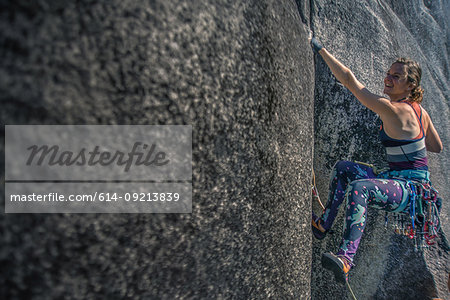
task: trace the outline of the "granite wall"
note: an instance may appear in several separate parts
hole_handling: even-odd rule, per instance
[[[341,0],[253,1],[38,1],[3,1],[0,5],[0,94],[2,130],[5,124],[187,124],[193,126],[193,214],[1,214],[0,295],[1,299],[209,299],[222,298],[245,299],[346,299],[349,295],[344,286],[333,283],[331,274],[320,267],[320,254],[325,251],[335,251],[339,241],[341,223],[337,222],[334,235],[321,242],[310,240],[311,169],[314,165],[321,196],[326,199],[329,172],[337,160],[345,159],[384,164],[384,153],[376,138],[379,120],[335,80],[321,58],[313,55],[307,40],[309,29],[374,92],[381,92],[384,73],[396,56],[412,56],[423,65],[424,104],[442,138],[445,149],[443,153],[430,155],[430,165],[434,184],[444,199],[443,218],[444,230],[448,232],[448,175],[449,164],[448,47],[448,23],[449,1],[345,1]],[[384,230],[384,214],[370,210],[369,223],[351,274],[351,283],[358,299],[427,299],[433,296],[447,297],[448,246],[444,239],[423,255],[414,252],[412,242]],[[1,185],[1,205],[6,200]],[[6,165],[2,154],[0,164]]]
[[[313,56],[295,2],[259,1],[52,1],[11,1],[0,4],[0,42],[1,46],[0,93],[2,124],[190,124],[193,129],[193,213],[187,214],[1,214],[0,295],[1,299],[127,299],[310,298],[311,239],[309,229],[310,181],[313,153],[313,111],[314,77]]]
[[[443,141],[444,151],[438,154],[429,153],[430,169],[434,186],[440,191],[444,204],[441,216],[445,233],[449,231],[448,216],[449,182],[448,171],[450,167],[449,146],[449,95],[448,22],[445,16],[449,11],[449,1],[320,1],[312,1],[310,18],[311,28],[327,49],[352,70],[358,79],[372,91],[382,95],[384,75],[396,57],[405,56],[418,60],[423,69],[422,84],[425,91],[423,106],[429,113]],[[449,272],[448,245],[442,235],[437,244],[423,254],[414,252],[414,243],[406,237],[393,235],[392,221],[385,230],[385,213],[368,209],[369,221],[355,259],[356,267],[351,271],[350,282],[358,299],[430,299],[438,296],[444,298],[448,297],[447,281]],[[321,58],[316,56],[315,72],[316,76],[314,124],[315,137],[314,156],[314,167],[318,178],[319,192],[326,202],[330,171],[337,160],[355,160],[385,166],[385,153],[377,138],[380,121],[376,115],[361,105],[346,88],[336,81]],[[334,227],[335,234],[321,242],[313,241],[312,295],[314,299],[345,299],[350,296],[344,287],[333,283],[331,273],[323,272],[320,265],[320,254],[325,251],[336,251],[341,239],[343,212]],[[313,208],[320,213],[317,203],[313,203]]]

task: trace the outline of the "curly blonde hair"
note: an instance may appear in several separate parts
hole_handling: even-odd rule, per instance
[[[405,65],[407,67],[408,77],[408,81],[415,84],[415,86],[411,91],[410,98],[412,102],[416,102],[420,104],[422,102],[423,98],[424,91],[422,87],[420,85],[422,73],[422,70],[418,62],[408,58],[401,57],[396,60],[393,64],[398,63]]]

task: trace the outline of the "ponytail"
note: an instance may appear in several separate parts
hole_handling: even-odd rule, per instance
[[[416,87],[411,91],[411,96],[410,98],[412,102],[415,102],[419,104],[422,102],[423,98],[424,91],[422,87],[420,86]]]

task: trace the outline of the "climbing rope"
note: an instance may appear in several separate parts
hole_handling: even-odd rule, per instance
[[[355,295],[350,286],[348,278],[347,277],[346,283],[348,288],[351,293],[352,296],[354,300],[358,300],[357,299]]]
[[[313,178],[312,187],[312,193],[314,198],[317,199],[318,202],[322,209],[323,210],[325,210],[325,208],[323,204],[320,199],[316,185],[315,179],[315,175],[313,167],[312,169],[312,180]]]

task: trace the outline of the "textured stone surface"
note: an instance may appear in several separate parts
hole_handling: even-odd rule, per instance
[[[54,214],[1,215],[2,243],[0,258],[2,269],[0,291],[1,299],[146,299],[287,298],[306,299],[310,297],[311,240],[309,228],[310,191],[309,186],[312,162],[314,69],[312,55],[295,1],[260,1],[12,1],[0,4],[0,51],[2,59],[0,70],[0,86],[1,116],[3,124],[192,124],[193,131],[193,214],[88,215]]]
[[[446,148],[442,154],[429,154],[433,183],[440,192],[445,204],[441,215],[446,233],[448,228],[449,205],[447,205],[450,161],[448,153],[450,132],[449,125],[448,87],[449,67],[447,43],[448,25],[444,16],[448,9],[448,1],[314,1],[311,10],[312,27],[326,48],[351,69],[360,81],[375,93],[382,94],[384,74],[394,59],[399,56],[409,56],[419,61],[423,69],[423,86],[425,90],[424,106],[431,116]],[[442,242],[423,255],[414,254],[412,241],[393,235],[392,230],[384,231],[384,213],[369,209],[369,220],[355,262],[357,266],[351,273],[351,282],[358,299],[428,299],[433,296],[448,297],[446,283],[448,276],[448,247]],[[315,136],[315,153],[314,164],[323,202],[326,198],[330,171],[336,161],[344,159],[368,162],[383,166],[385,159],[384,150],[377,139],[379,121],[377,116],[361,105],[342,85],[338,84],[322,60],[316,57]],[[349,297],[344,286],[333,283],[331,274],[323,271],[320,265],[320,254],[325,251],[336,251],[341,238],[342,214],[334,227],[336,234],[321,242],[313,242],[312,299],[344,299]],[[318,211],[317,203],[312,205]]]
[[[0,2],[0,96],[2,124],[191,124],[193,128],[193,214],[88,215],[52,214],[1,215],[0,294],[2,299],[175,299],[257,298],[290,299],[343,299],[349,296],[344,286],[335,284],[318,263],[321,252],[335,250],[340,239],[341,217],[335,226],[337,233],[322,242],[311,243],[309,224],[310,196],[309,184],[314,151],[314,165],[322,199],[326,199],[329,171],[338,159],[351,159],[383,164],[385,153],[376,138],[379,121],[333,78],[321,59],[313,58],[302,23],[311,27],[326,47],[354,71],[357,77],[373,91],[381,91],[383,74],[396,56],[407,55],[417,59],[423,65],[424,106],[429,112],[444,142],[445,153],[429,156],[434,183],[446,201],[449,197],[447,172],[449,168],[448,45],[448,23],[449,1],[345,1],[341,0],[287,1],[51,1],[40,0]],[[433,296],[447,297],[445,282],[448,275],[448,251],[443,240],[424,256],[413,253],[412,242],[384,231],[382,214],[370,210],[369,223],[350,279],[358,299],[427,299]],[[448,207],[445,203],[442,216],[448,233]]]

